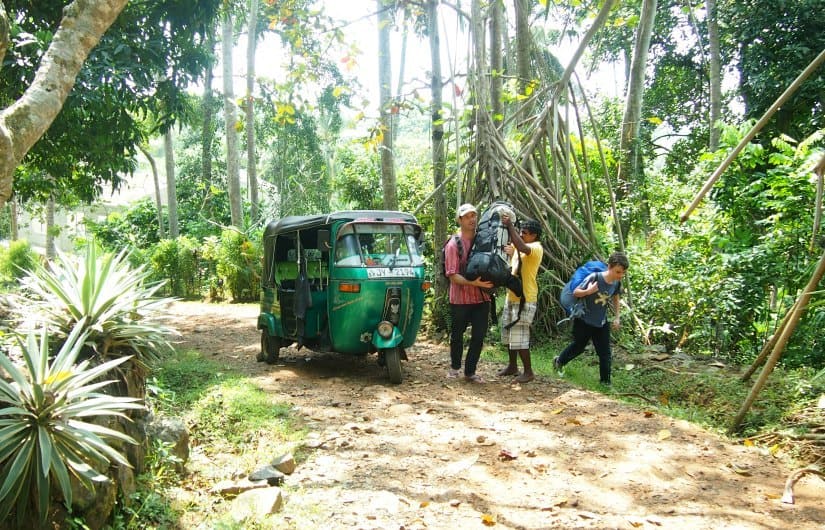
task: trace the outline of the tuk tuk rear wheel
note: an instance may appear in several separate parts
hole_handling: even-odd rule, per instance
[[[280,348],[281,348],[281,341],[279,337],[269,335],[268,331],[263,329],[261,336],[261,354],[264,361],[268,364],[274,364],[278,361]]]
[[[401,356],[400,349],[396,347],[384,350],[384,361],[388,371],[390,382],[394,384],[400,384],[403,378],[401,368]]]

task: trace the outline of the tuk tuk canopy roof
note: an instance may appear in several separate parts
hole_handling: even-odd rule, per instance
[[[264,234],[265,239],[276,236],[282,233],[314,228],[330,224],[337,220],[352,221],[358,219],[362,219],[370,221],[381,221],[400,220],[406,222],[417,223],[417,219],[411,214],[398,211],[376,210],[356,210],[352,211],[342,211],[325,214],[302,216],[288,216],[269,223],[266,228]]]

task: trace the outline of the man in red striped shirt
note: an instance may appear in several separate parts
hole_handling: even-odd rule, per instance
[[[490,310],[490,296],[481,288],[493,288],[492,282],[478,279],[470,281],[461,274],[466,268],[469,252],[476,232],[478,217],[477,209],[472,204],[466,203],[460,206],[457,212],[457,217],[460,230],[460,237],[451,237],[445,247],[445,274],[450,279],[449,298],[451,309],[451,328],[450,345],[451,367],[447,378],[457,378],[460,372],[464,347],[463,337],[467,326],[471,326],[471,336],[464,365],[464,377],[466,381],[476,383],[485,382],[476,372],[485,334],[487,330]]]

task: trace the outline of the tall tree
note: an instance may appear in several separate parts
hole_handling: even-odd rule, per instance
[[[657,0],[643,0],[639,25],[637,29],[632,61],[630,78],[627,85],[624,117],[622,124],[620,147],[621,162],[619,168],[617,197],[619,201],[629,196],[635,191],[643,192],[643,190],[633,190],[634,186],[643,170],[639,137],[642,114],[642,104],[645,86],[645,71],[657,6]],[[626,213],[619,228],[623,236],[627,235],[630,219]]]
[[[214,114],[217,110],[216,100],[214,96],[213,87],[214,74],[213,73],[213,61],[210,61],[206,69],[204,84],[204,90],[202,98],[202,114],[203,116],[201,134],[201,150],[202,182],[212,184],[212,148],[215,132],[215,126],[213,120]],[[206,43],[210,56],[214,57],[215,40],[214,29],[207,34]]]
[[[237,111],[235,103],[233,80],[233,62],[232,58],[233,38],[233,21],[231,11],[227,8],[224,13],[222,20],[223,97],[225,121],[226,159],[228,187],[232,225],[238,228],[243,228],[243,217],[240,184],[237,124]]]
[[[152,174],[155,194],[155,202],[158,225],[158,239],[165,239],[165,232],[163,218],[162,198],[159,179],[159,175],[157,167],[157,162],[150,152],[147,144],[143,143],[137,145],[146,158],[150,165],[150,169]]]
[[[722,105],[721,74],[721,47],[717,6],[715,0],[707,0],[706,4],[707,10],[707,24],[709,60],[709,86],[710,90],[709,129],[710,130],[708,147],[711,152],[718,150],[721,131],[717,123],[721,116]]]
[[[74,2],[68,6],[60,25],[42,59],[34,80],[22,96],[10,106],[0,110],[0,207],[11,197],[15,170],[26,154],[49,127],[60,111],[74,84],[76,77],[88,55],[127,4],[128,0],[88,0],[83,2]],[[0,61],[1,66],[8,48],[9,23],[4,4],[0,2]]]
[[[490,4],[490,17],[489,25],[490,43],[491,97],[493,119],[496,124],[501,124],[504,119],[504,115],[502,95],[502,81],[504,76],[503,55],[503,9],[502,0],[493,0]]]
[[[250,217],[253,225],[259,221],[259,207],[257,173],[257,160],[255,146],[255,100],[254,96],[255,82],[255,59],[258,35],[257,28],[259,0],[249,0],[247,62],[245,108],[246,125],[247,175],[250,204]]]
[[[442,95],[443,83],[441,69],[441,54],[438,9],[439,0],[427,0],[427,31],[429,38],[429,42],[431,61],[431,71],[430,86],[432,99],[431,104],[431,146],[433,181],[435,192],[433,199],[434,221],[434,239],[435,245],[440,245],[447,237],[449,215],[447,211],[446,194],[444,190],[445,176],[444,124]],[[445,300],[449,285],[447,279],[438,273],[436,277],[436,300]],[[443,264],[443,258],[440,252],[436,252],[436,270],[442,270]],[[446,328],[446,314],[442,322],[436,322],[436,326],[440,328]]]
[[[175,170],[174,145],[172,130],[170,127],[164,135],[164,147],[165,167],[167,187],[167,203],[169,223],[169,238],[174,239],[179,236],[179,229],[177,211],[177,192]]]
[[[390,210],[398,209],[397,191],[393,146],[393,112],[391,79],[392,71],[391,67],[390,32],[392,22],[390,8],[383,0],[376,0],[378,9],[378,50],[379,84],[379,107],[380,111],[379,126],[381,133],[381,143],[380,150],[383,199],[384,208]]]

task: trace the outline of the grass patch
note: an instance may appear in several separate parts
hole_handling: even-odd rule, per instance
[[[182,523],[196,518],[199,527],[265,529],[269,523],[265,521],[244,521],[243,525],[235,524],[225,511],[230,506],[223,499],[208,492],[211,485],[221,480],[232,479],[266,465],[276,456],[293,450],[297,461],[302,460],[298,450],[306,434],[292,415],[292,404],[279,402],[276,397],[258,387],[246,376],[204,357],[198,351],[182,351],[162,362],[156,369],[149,383],[147,401],[157,414],[181,418],[189,427],[190,445],[203,455],[200,463],[190,460],[186,482],[200,485],[196,513],[190,493],[179,499],[181,477],[174,470],[176,463],[166,447],[160,444],[149,449],[146,472],[138,478],[138,491],[126,502],[119,503],[118,513],[114,515],[113,530],[126,530],[152,528],[174,528],[191,525]]]
[[[704,359],[695,359],[684,366],[673,367],[667,364],[649,360],[642,354],[627,353],[624,349],[615,347],[612,371],[612,386],[606,387],[599,384],[599,363],[591,345],[581,356],[565,366],[563,379],[572,385],[609,395],[618,399],[642,405],[674,418],[686,420],[722,434],[726,432],[750,391],[756,376],[746,383],[741,381],[739,367],[713,368]],[[825,378],[815,378],[812,373],[802,374],[798,370],[786,371],[779,366],[771,375],[747,414],[739,432],[742,437],[757,436],[766,432],[793,429],[792,418],[795,412],[808,406],[825,391]],[[553,368],[552,361],[569,342],[564,338],[559,338],[532,349],[532,366],[536,374],[551,378],[560,378]],[[502,345],[494,343],[484,351],[484,359],[503,365],[507,363],[507,352]]]

